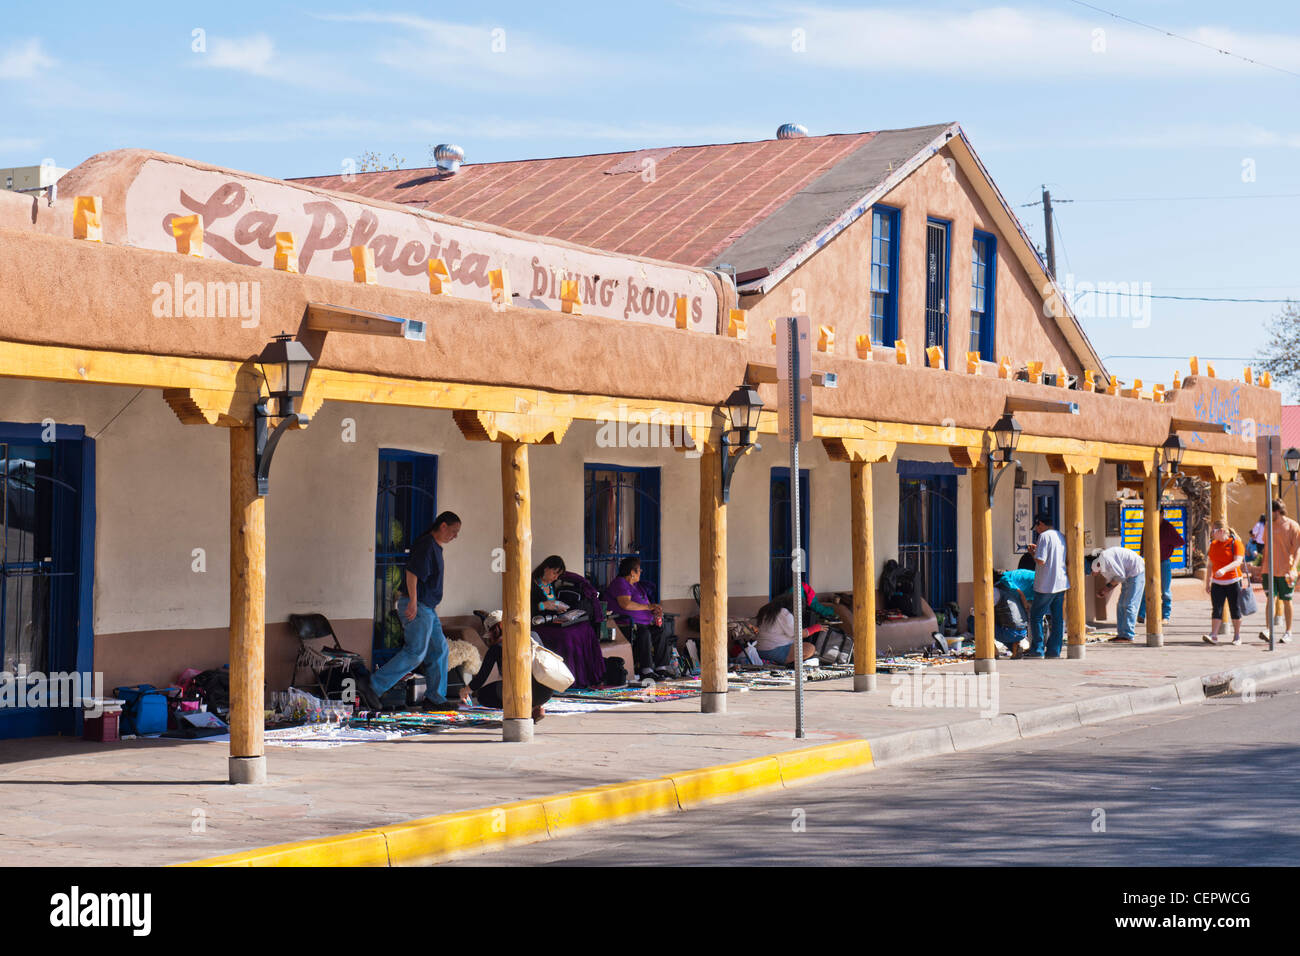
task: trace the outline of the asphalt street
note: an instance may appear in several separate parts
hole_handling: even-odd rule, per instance
[[[1234,694],[1160,713],[839,778],[823,783],[587,832],[575,836],[464,859],[448,865],[691,865],[1075,865],[1095,866],[1296,865],[1300,858],[1300,683],[1295,679],[1256,690],[1252,702]]]

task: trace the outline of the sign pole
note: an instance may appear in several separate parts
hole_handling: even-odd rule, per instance
[[[803,550],[801,546],[799,448],[801,437],[801,378],[798,319],[791,317],[786,320],[789,326],[789,382],[790,466],[791,486],[790,505],[793,552],[792,557],[793,583],[792,608],[794,619],[795,694],[795,739],[804,738],[804,673],[802,647],[803,643]]]
[[[1275,595],[1274,566],[1274,550],[1272,492],[1273,472],[1267,474],[1265,511],[1267,524],[1266,539],[1268,543],[1267,550],[1267,573],[1269,577],[1265,591],[1267,596],[1267,615],[1270,652],[1275,650],[1275,631],[1274,626],[1276,602]]]
[[[1267,574],[1266,589],[1268,630],[1270,651],[1275,651],[1275,639],[1274,616],[1276,603],[1274,581],[1274,574],[1273,499],[1273,476],[1279,472],[1278,466],[1281,458],[1281,439],[1279,435],[1261,435],[1256,438],[1257,454],[1257,470],[1265,475],[1266,480],[1265,493],[1265,507],[1267,554]],[[1279,498],[1281,490],[1279,480]]]

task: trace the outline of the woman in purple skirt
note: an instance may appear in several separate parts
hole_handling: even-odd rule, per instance
[[[576,687],[595,687],[604,683],[605,665],[594,615],[596,607],[595,590],[581,575],[566,571],[564,560],[555,554],[544,559],[532,574],[531,613],[534,620],[533,629],[546,647],[561,656],[574,676]],[[588,611],[587,620],[565,625],[554,622],[537,622],[538,617],[557,616],[577,606],[583,606]],[[569,601],[560,600],[561,593],[568,597]]]

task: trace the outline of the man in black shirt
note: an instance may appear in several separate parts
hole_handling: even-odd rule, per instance
[[[405,569],[397,607],[404,628],[404,644],[385,665],[373,672],[371,683],[376,693],[381,696],[409,672],[419,668],[426,678],[426,692],[423,707],[427,710],[456,710],[458,705],[446,700],[447,681],[448,643],[435,610],[442,597],[444,575],[443,546],[456,538],[462,522],[453,512],[443,512],[436,518],[432,528],[413,543]]]

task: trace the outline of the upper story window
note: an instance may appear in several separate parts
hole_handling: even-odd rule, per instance
[[[995,362],[995,291],[996,269],[996,238],[990,234],[976,231],[973,238],[972,255],[971,319],[969,351],[979,353],[982,360]]]
[[[871,337],[873,342],[892,347],[897,338],[897,285],[899,210],[888,206],[877,205],[872,208],[872,227],[870,301]]]

